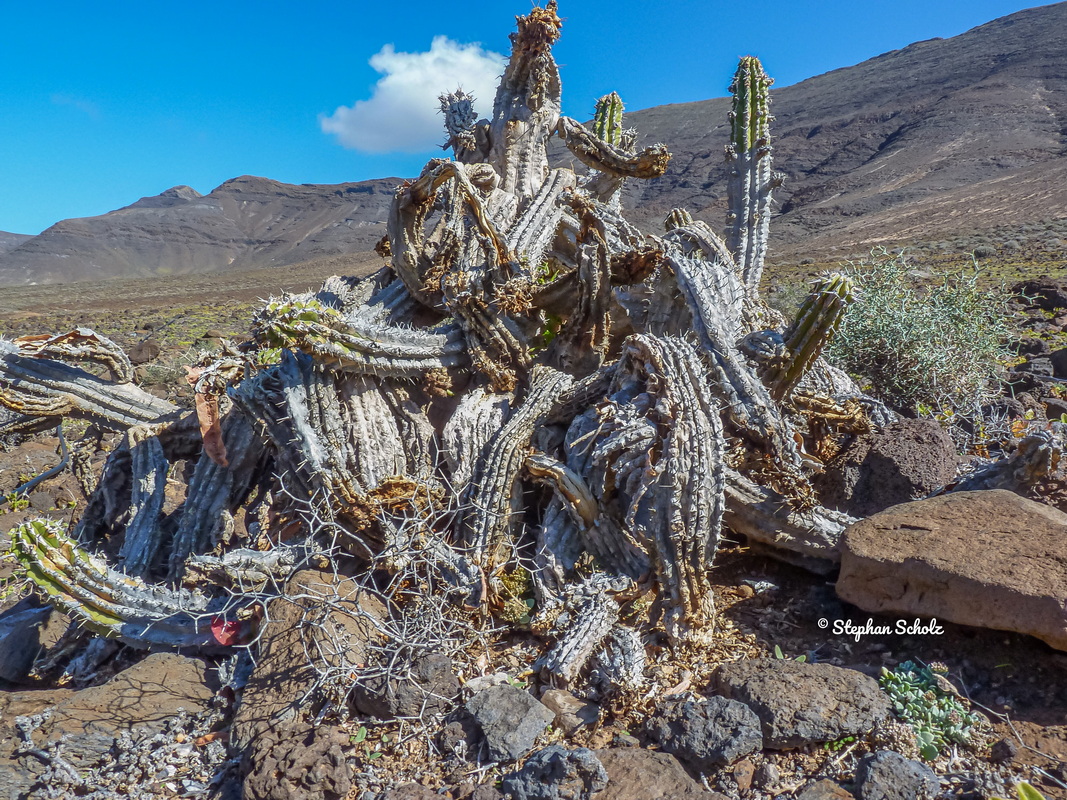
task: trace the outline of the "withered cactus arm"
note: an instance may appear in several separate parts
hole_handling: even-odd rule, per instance
[[[518,516],[520,501],[518,484],[527,448],[539,421],[550,411],[570,381],[568,376],[545,367],[539,367],[534,371],[531,391],[522,404],[513,410],[506,424],[485,444],[461,499],[460,515],[456,526],[460,543],[471,551],[478,562],[490,568],[495,567],[512,554],[505,549],[510,545],[509,533]]]
[[[14,341],[21,354],[44,359],[52,359],[70,362],[85,362],[97,364],[108,369],[112,380],[118,383],[129,383],[133,381],[133,367],[125,352],[113,341],[88,328],[77,328],[69,332],[53,336],[45,335],[20,337]]]
[[[539,615],[543,618],[555,618],[549,636],[558,640],[553,648],[535,665],[554,685],[567,686],[574,682],[618,623],[620,611],[619,598],[634,593],[635,585],[631,579],[602,573],[595,573],[573,588],[562,598],[547,606]],[[540,620],[535,620],[533,625],[545,624]]]
[[[119,553],[120,561],[126,574],[139,577],[146,577],[154,564],[163,542],[163,535],[159,524],[165,498],[166,482],[170,465],[166,458],[160,441],[151,427],[134,427],[127,432],[125,445],[129,447],[131,456],[131,477],[132,481],[129,520],[124,533],[123,545]]]
[[[591,168],[620,177],[631,177],[648,179],[662,176],[666,172],[671,155],[664,144],[654,144],[636,153],[631,152],[603,140],[576,120],[566,117],[560,117],[558,125],[559,133],[567,147],[582,163]]]
[[[546,367],[536,367],[531,376],[531,387],[528,395],[513,411],[511,417],[485,447],[461,503],[461,514],[457,527],[461,544],[471,549],[474,556],[484,567],[491,569],[511,556],[509,531],[519,516],[520,498],[517,494],[517,484],[534,430],[555,405],[560,395],[571,384],[571,377]]]
[[[168,576],[173,582],[182,576],[186,559],[192,555],[210,550],[227,533],[232,533],[234,511],[244,502],[270,457],[270,451],[265,447],[251,420],[238,411],[232,411],[222,420],[222,439],[230,459],[224,467],[205,455],[198,460],[188,487],[187,497],[181,508],[177,531],[173,534],[169,557]]]
[[[423,231],[423,225],[439,189],[448,181],[452,181],[450,212],[458,220],[461,206],[466,205],[478,233],[477,238],[494,266],[514,260],[503,239],[502,235],[488,215],[480,196],[471,182],[464,165],[457,162],[438,160],[429,163],[417,180],[399,188],[392,204],[387,225],[393,268],[413,297],[428,307],[440,307],[440,286],[430,279],[439,276],[449,264],[435,252],[430,252]]]
[[[724,523],[735,532],[744,535],[750,540],[768,546],[771,552],[786,560],[792,560],[810,570],[822,573],[830,572],[840,560],[838,544],[845,528],[856,520],[845,513],[816,506],[805,509],[795,509],[786,497],[770,488],[760,485],[734,470],[726,468],[726,478]],[[796,553],[795,560],[788,556]]]
[[[473,163],[483,161],[487,155],[488,145],[484,122],[481,126],[477,123],[473,104],[476,98],[460,89],[453,92],[448,92],[440,96],[440,109],[445,121],[445,127],[448,139],[441,149],[453,148],[455,160],[466,163]]]
[[[552,0],[543,8],[534,7],[528,15],[516,17],[517,29],[511,36],[512,49],[510,58],[497,90],[489,132],[490,148],[488,160],[500,177],[502,190],[517,197],[522,205],[537,193],[548,172],[547,142],[557,123],[560,113],[561,83],[558,69],[550,49],[561,33],[562,22],[557,14],[557,0]]]
[[[86,419],[107,430],[120,431],[137,424],[154,422],[177,412],[177,407],[142,390],[132,383],[115,383],[96,376],[78,367],[53,359],[38,358],[10,341],[0,340],[0,404],[19,415],[31,417],[70,417]]]
[[[721,296],[718,281],[708,279],[711,263],[679,256],[669,258],[685,300],[692,312],[693,330],[711,370],[711,387],[724,401],[728,417],[737,429],[769,453],[787,481],[802,487],[801,459],[792,436],[791,427],[763,384],[745,364],[735,344],[740,316],[730,318],[727,309],[732,298]],[[724,285],[736,292],[735,286],[728,279]]]
[[[576,176],[569,170],[553,170],[536,195],[509,230],[507,236],[507,247],[518,256],[520,263],[526,262],[525,276],[534,279],[537,270],[554,243],[564,210],[560,195],[576,187]]]
[[[346,318],[337,310],[324,305],[312,296],[303,295],[271,299],[257,314],[254,326],[255,333],[267,347],[294,347],[335,369],[385,377],[416,377],[436,369],[447,369],[466,365],[465,342],[462,331],[456,324],[435,332],[429,332],[382,323],[358,317]]]

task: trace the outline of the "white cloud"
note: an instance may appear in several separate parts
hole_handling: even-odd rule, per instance
[[[371,153],[428,151],[443,143],[445,139],[443,117],[439,111],[438,95],[460,87],[474,95],[479,116],[489,116],[498,81],[506,63],[505,57],[475,44],[459,44],[441,35],[433,39],[429,52],[397,53],[392,45],[386,45],[370,59],[370,65],[383,75],[375,85],[370,99],[357,101],[352,107],[340,106],[332,115],[319,117],[323,132],[336,135],[342,146]]]
[[[85,114],[94,120],[101,118],[100,110],[95,102],[73,95],[62,93],[53,93],[50,97],[51,102],[57,106],[71,107]]]

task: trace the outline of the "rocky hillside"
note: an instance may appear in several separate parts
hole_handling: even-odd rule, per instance
[[[25,241],[34,237],[29,235],[10,233],[11,232],[0,231],[0,254],[4,253],[17,247]]]
[[[0,285],[60,283],[115,277],[144,277],[286,265],[344,253],[370,250],[384,232],[384,218],[398,179],[385,179],[335,185],[291,185],[246,175],[224,183],[206,196],[184,185],[101,216],[65,220],[5,251],[4,235],[0,235]]]
[[[1067,216],[1067,52],[1062,35],[1067,28],[1067,2],[1014,13],[947,40],[925,41],[773,92],[775,167],[786,175],[772,237],[779,256],[868,246]],[[630,182],[628,201],[638,220],[653,228],[672,206],[684,206],[718,225],[725,205],[726,168],[722,157],[729,99],[723,98],[701,102],[657,107],[627,116],[646,139],[668,142],[675,157],[666,176],[648,183]]]
[[[1063,45],[1067,3],[1057,3],[1001,18],[950,39],[925,41],[773,92],[776,167],[786,176],[774,229],[772,257],[786,262],[811,255],[832,256],[865,250],[871,246],[948,237],[961,233],[1067,217],[1067,49]],[[385,215],[397,178],[335,185],[291,185],[246,176],[229,181],[205,196],[181,186],[100,217],[62,221],[35,238],[0,233],[0,285],[65,282],[120,276],[149,276],[283,265],[370,248],[383,235]],[[654,232],[671,207],[683,206],[718,227],[723,219],[726,181],[723,153],[729,100],[719,99],[656,107],[627,115],[646,141],[665,141],[675,155],[669,172],[659,180],[630,183],[626,200],[632,219]]]

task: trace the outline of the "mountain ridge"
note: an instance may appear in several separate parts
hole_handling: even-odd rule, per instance
[[[881,243],[942,237],[956,232],[1067,216],[1067,52],[1060,32],[1067,30],[1067,2],[1029,9],[985,23],[955,37],[926,40],[772,91],[774,167],[785,175],[772,225],[772,260],[787,261],[815,254],[834,259]],[[367,252],[384,233],[389,204],[399,179],[387,178],[340,184],[285,184],[266,178],[239,175],[204,195],[182,185],[100,216],[62,221],[33,238],[0,233],[0,285],[78,281],[110,277],[164,275],[285,265],[351,252]],[[649,232],[659,232],[670,208],[682,207],[719,229],[725,217],[727,167],[723,158],[730,98],[723,97],[628,112],[624,123],[637,129],[643,142],[664,141],[674,155],[666,176],[649,181],[628,181],[622,198],[630,218]],[[555,164],[570,163],[571,155],[558,144],[550,154]]]

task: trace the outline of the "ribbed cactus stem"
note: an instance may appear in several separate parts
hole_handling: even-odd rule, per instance
[[[474,130],[477,117],[474,107],[475,98],[461,89],[440,95],[440,109],[443,115],[448,140],[443,148],[452,147],[457,155],[464,149],[474,149],[476,145]]]
[[[674,208],[669,212],[664,221],[664,227],[667,232],[693,224],[694,219],[689,211],[683,208]]]
[[[439,332],[431,333],[372,321],[348,320],[338,311],[307,295],[272,297],[254,318],[254,332],[262,344],[272,348],[294,348],[308,353],[319,362],[340,370],[381,376],[410,377],[420,375],[431,369],[443,369],[466,364],[462,332],[455,326],[441,328]]]
[[[623,112],[624,108],[621,98],[615,91],[596,100],[593,128],[598,138],[612,145],[617,146],[621,144],[624,131],[622,125]]]
[[[757,291],[766,256],[772,191],[780,182],[780,178],[772,173],[772,166],[769,124],[772,118],[769,112],[769,88],[773,82],[766,74],[758,58],[747,56],[741,59],[730,88],[734,103],[730,113],[731,139],[726,148],[726,158],[731,167],[728,188],[728,243],[745,282],[751,291]]]
[[[818,281],[798,312],[797,316],[784,337],[786,354],[785,361],[770,372],[766,380],[773,397],[779,400],[788,396],[831,339],[855,296],[855,285],[849,278],[840,273],[831,273]]]
[[[22,573],[56,607],[86,628],[107,638],[114,638],[136,648],[169,650],[219,648],[222,644],[214,630],[229,631],[237,622],[227,623],[221,615],[213,614],[208,598],[198,593],[152,585],[108,567],[102,560],[86,553],[64,530],[62,524],[46,519],[37,519],[20,524],[10,532],[10,551],[19,563]]]
[[[445,128],[450,137],[455,137],[471,129],[476,120],[476,114],[473,106],[475,98],[461,89],[457,89],[456,91],[442,94],[440,98],[441,110],[445,118]]]

